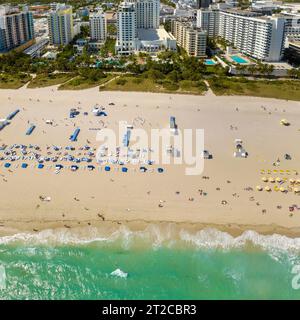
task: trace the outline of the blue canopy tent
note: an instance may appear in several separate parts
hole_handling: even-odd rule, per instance
[[[77,138],[79,134],[80,130],[78,127],[70,137],[70,139],[72,142],[77,141]]]
[[[8,115],[6,119],[9,120],[11,120],[16,116],[17,112],[18,114],[20,110],[18,109]]]
[[[35,125],[31,125],[29,129],[27,130],[26,135],[31,135],[31,134],[36,127]]]

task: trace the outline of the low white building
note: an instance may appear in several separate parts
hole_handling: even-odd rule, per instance
[[[159,28],[157,29],[137,29],[136,51],[157,52],[164,50],[177,51],[176,40],[173,35],[169,33],[163,28]]]

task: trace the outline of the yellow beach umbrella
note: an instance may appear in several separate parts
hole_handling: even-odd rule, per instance
[[[276,180],[272,177],[270,177],[269,180],[269,182],[274,183],[275,181]]]
[[[272,189],[268,186],[267,185],[264,189],[266,190],[264,191],[270,192],[271,190]]]
[[[264,176],[264,178],[263,176],[261,180],[264,182],[267,182],[268,180],[268,178]]]
[[[276,184],[274,187],[274,191],[278,192],[279,190],[279,188]]]
[[[277,173],[279,171],[277,170],[273,170],[274,173]]]
[[[295,179],[291,179],[293,178],[289,179],[289,181],[292,185],[293,184],[296,182]]]
[[[282,181],[283,180],[279,177],[276,177],[276,182],[278,182],[278,183]]]
[[[257,187],[256,185],[256,189],[259,191],[262,191],[263,189],[263,187],[259,185]]]
[[[300,184],[300,180],[298,178],[297,180],[297,184]]]
[[[287,191],[286,188],[282,187],[280,187],[280,191],[282,192],[286,192]]]

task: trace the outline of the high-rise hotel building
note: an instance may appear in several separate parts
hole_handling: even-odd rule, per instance
[[[18,7],[4,6],[0,6],[0,52],[4,53],[21,46],[25,48],[33,43],[34,39],[34,34],[33,17],[31,12],[25,6],[21,11]]]
[[[105,15],[102,10],[101,11],[100,9],[96,12],[91,13],[89,17],[90,33],[91,40],[94,41],[104,42],[106,40],[107,34],[107,27]]]
[[[135,42],[137,38],[136,15],[135,4],[131,2],[124,2],[120,4],[117,14],[117,30],[116,53],[127,54],[131,54],[135,49]]]
[[[159,21],[160,5],[160,1],[158,0],[137,0],[135,1],[136,9],[136,14],[137,28],[146,29],[155,29],[159,28]]]
[[[72,10],[72,6],[61,5],[57,5],[55,10],[51,11],[48,18],[48,23],[50,43],[54,45],[66,45],[71,42],[74,36]]]
[[[198,10],[197,15],[197,26],[207,31],[210,38],[217,36],[226,40],[230,45],[235,47],[243,53],[251,57],[264,61],[281,61],[284,51],[285,23],[286,19],[282,16],[263,16],[259,13],[246,10],[232,9],[223,9],[219,10],[209,9]]]

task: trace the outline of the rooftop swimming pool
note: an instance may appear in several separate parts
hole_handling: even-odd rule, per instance
[[[206,64],[204,65],[215,65],[216,63],[214,60],[210,59],[206,59],[204,63]]]
[[[239,56],[235,55],[232,55],[231,58],[233,61],[239,64],[247,64],[248,62],[248,61]]]

